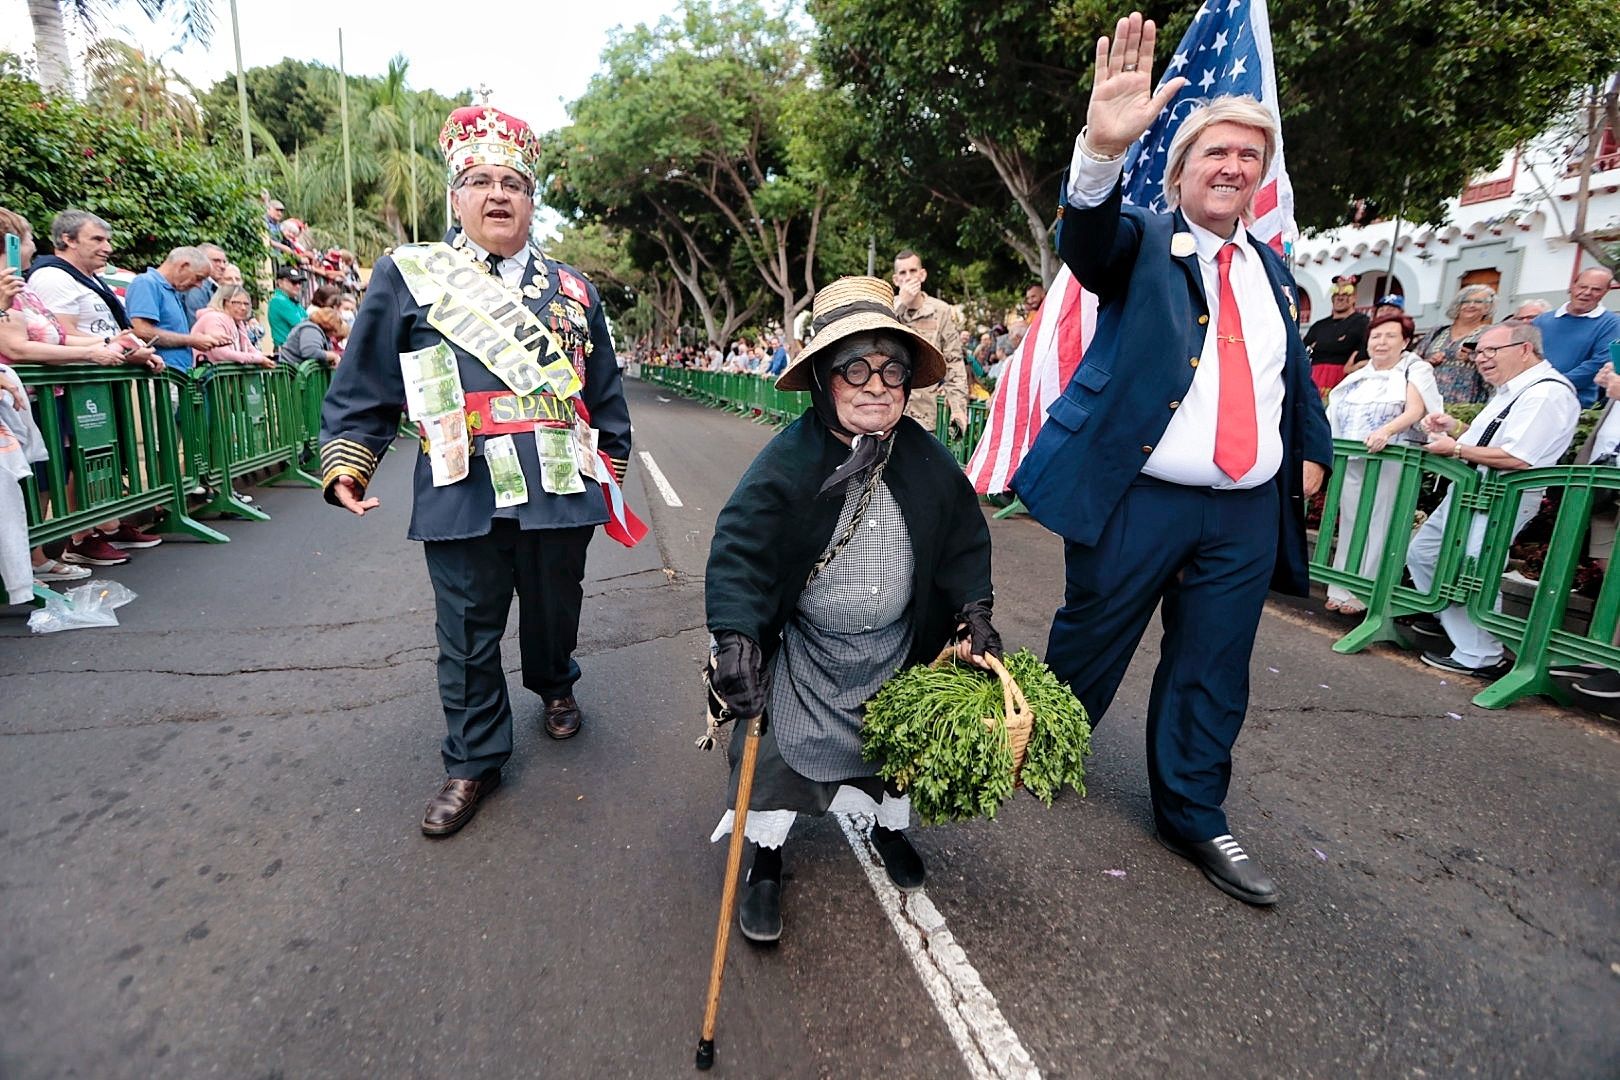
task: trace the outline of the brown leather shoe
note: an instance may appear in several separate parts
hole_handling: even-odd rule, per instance
[[[500,784],[500,774],[496,771],[481,779],[468,779],[447,777],[442,787],[429,802],[421,826],[422,832],[429,836],[447,836],[457,831],[473,818],[480,800]]]
[[[580,730],[582,715],[575,699],[571,696],[545,700],[544,728],[549,736],[558,740],[570,738]]]

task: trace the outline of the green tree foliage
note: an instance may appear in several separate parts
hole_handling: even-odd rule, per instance
[[[1546,127],[1581,85],[1597,82],[1614,63],[1613,42],[1620,37],[1620,6],[1609,0],[1378,0],[1326,5],[1309,0],[1272,0],[1270,10],[1285,135],[1301,228],[1341,225],[1357,200],[1393,213],[1405,197],[1406,217],[1434,222],[1473,172],[1496,165],[1504,151]],[[1017,0],[991,5],[955,0],[920,5],[892,0],[810,0],[809,9],[819,25],[818,61],[849,101],[849,125],[838,149],[874,205],[911,228],[918,244],[955,247],[965,259],[982,258],[989,244],[999,244],[1048,280],[1056,268],[1046,239],[1058,199],[1057,182],[1086,109],[1094,44],[1128,8],[1092,0]],[[1146,13],[1161,20],[1161,66],[1198,8],[1194,3]]]
[[[201,134],[201,115],[195,99],[196,88],[183,78],[170,70],[160,57],[151,57],[127,43],[105,38],[93,45],[87,52],[88,104],[99,111],[124,117],[148,134],[176,147]]]
[[[396,55],[382,77],[349,76],[348,88],[358,255],[368,262],[388,247],[409,241],[414,236],[437,239],[445,227],[444,165],[435,141],[446,115],[472,98],[469,90],[454,98],[408,88],[408,61]],[[343,169],[339,71],[319,64],[285,60],[273,66],[245,71],[255,157],[250,173],[261,190],[285,202],[289,215],[308,223],[320,245],[332,246],[347,243],[347,201]],[[222,156],[240,157],[239,106],[234,76],[217,82],[202,98],[206,137]]]
[[[264,134],[285,154],[292,154],[339,127],[337,72],[327,66],[288,58],[272,66],[247,69],[244,76],[251,111],[264,127]],[[239,106],[235,76],[218,81],[201,98],[205,127],[215,143],[239,140]],[[255,137],[255,154],[263,152],[267,139]]]
[[[1330,227],[1343,222],[1349,205],[1363,199],[1387,214],[1397,211],[1409,180],[1404,216],[1412,220],[1440,223],[1445,200],[1461,191],[1473,173],[1495,166],[1508,150],[1550,126],[1568,107],[1574,92],[1614,71],[1620,34],[1620,6],[1609,0],[1396,0],[1329,5],[1298,0],[1275,0],[1271,12],[1284,124],[1301,227]],[[1172,41],[1184,30],[1187,15],[1174,26]]]
[[[267,256],[262,210],[234,167],[223,167],[208,150],[192,145],[172,147],[115,115],[106,115],[63,98],[43,96],[36,84],[15,78],[0,78],[0,144],[8,149],[0,158],[0,203],[30,220],[43,247],[51,217],[63,208],[89,209],[114,226],[115,263],[137,270],[159,263],[171,248],[206,240],[218,243],[243,267],[256,265]]]
[[[548,139],[546,201],[564,214],[607,223],[651,243],[630,249],[635,257],[661,260],[685,286],[712,339],[724,340],[760,307],[762,287],[786,324],[808,303],[816,285],[816,267],[830,194],[826,178],[793,157],[791,120],[797,102],[811,93],[812,70],[792,26],[751,2],[713,4],[689,0],[679,16],[620,34],[603,54],[603,71],[571,109],[573,124]]]

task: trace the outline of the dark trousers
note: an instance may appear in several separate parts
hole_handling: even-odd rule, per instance
[[[501,769],[512,750],[512,714],[500,648],[514,591],[519,599],[519,637],[524,686],[545,698],[568,696],[581,671],[572,657],[577,641],[587,548],[595,527],[525,531],[510,519],[496,519],[486,536],[459,540],[426,542],[425,557],[435,596],[439,688],[448,728],[441,751],[448,776],[473,779]]]
[[[1251,649],[1276,559],[1279,507],[1275,483],[1238,491],[1217,491],[1140,478],[1129,488],[1094,546],[1066,543],[1066,600],[1053,619],[1046,661],[1069,684],[1096,725],[1106,713],[1157,604],[1162,606],[1163,639],[1150,697],[1146,727],[1146,753],[1155,824],[1164,835],[1193,843],[1228,833],[1223,806],[1231,775],[1231,752],[1247,711]]]

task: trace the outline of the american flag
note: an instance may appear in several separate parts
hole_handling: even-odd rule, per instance
[[[1179,75],[1190,81],[1128,153],[1123,178],[1124,202],[1164,212],[1163,172],[1169,146],[1182,122],[1194,108],[1222,95],[1250,95],[1261,101],[1278,119],[1276,84],[1265,0],[1209,0],[1200,6],[1183,40],[1165,64],[1160,83]],[[1003,493],[1035,438],[1048,409],[1077,369],[1095,329],[1096,298],[1083,290],[1065,265],[1053,280],[1046,299],[1018,348],[1006,363],[991,403],[985,432],[967,466],[967,474],[979,494]],[[1292,192],[1280,144],[1255,199],[1250,234],[1281,252],[1295,233]]]

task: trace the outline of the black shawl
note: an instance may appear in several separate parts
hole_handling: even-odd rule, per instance
[[[813,412],[807,412],[774,438],[754,460],[718,517],[706,573],[706,617],[710,631],[733,630],[757,641],[767,662],[778,647],[781,633],[794,612],[812,565],[829,545],[846,497],[847,486],[817,496],[822,482],[849,456],[849,448],[833,436]],[[951,638],[956,614],[969,602],[992,598],[989,531],[975,495],[962,470],[943,445],[908,417],[894,428],[895,445],[882,477],[906,520],[915,564],[910,614],[915,632],[907,665],[931,661]]]

